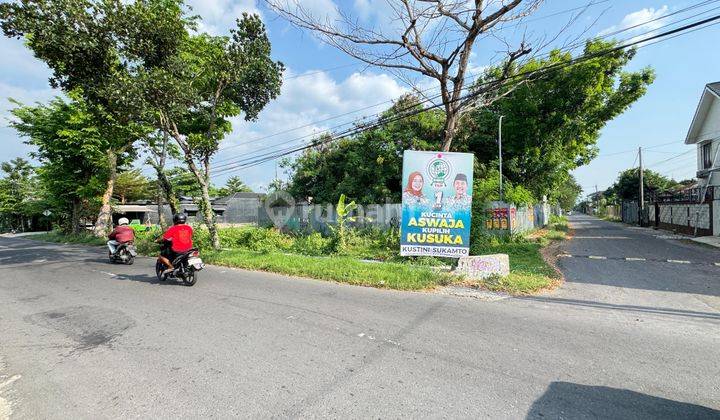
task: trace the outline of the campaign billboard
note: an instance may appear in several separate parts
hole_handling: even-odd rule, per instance
[[[405,150],[403,160],[402,211],[400,253],[404,256],[437,256],[458,258],[469,255],[469,249],[473,180],[473,153],[430,152]]]

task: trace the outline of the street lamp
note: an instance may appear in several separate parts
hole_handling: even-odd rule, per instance
[[[502,114],[499,118],[499,127],[498,144],[499,166],[499,175],[500,179],[499,188],[500,201],[503,201],[503,182],[502,175],[503,177],[502,166],[502,121],[504,117]]]

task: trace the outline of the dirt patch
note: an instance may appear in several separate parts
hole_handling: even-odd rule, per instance
[[[135,325],[135,321],[120,311],[90,306],[73,306],[34,314],[26,317],[26,321],[39,326],[57,331],[64,334],[78,343],[77,350],[87,350],[108,344],[127,330]]]
[[[558,265],[558,254],[562,254],[562,246],[568,241],[572,240],[575,230],[569,229],[566,235],[565,240],[552,242],[547,246],[540,249],[540,253],[547,264],[552,267],[559,277],[551,286],[542,291],[551,291],[556,289],[564,283],[565,279],[563,274]]]

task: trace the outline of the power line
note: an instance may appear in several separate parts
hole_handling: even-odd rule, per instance
[[[675,155],[669,158],[656,162],[646,165],[647,167],[656,166],[660,165],[661,164],[678,158],[693,152],[696,152],[696,149],[691,149],[684,152]]]
[[[250,160],[269,155],[275,152],[285,152],[293,150],[295,146],[291,146],[283,149],[278,149],[272,152],[251,156],[247,156],[239,160],[234,160],[234,157],[233,157],[219,161],[220,162],[233,161],[216,166],[215,176],[219,175],[223,172],[230,169],[241,166],[241,164]],[[317,133],[313,133],[286,141],[281,143],[267,146],[253,151],[250,153],[256,153],[263,150],[274,149],[281,145],[293,143],[306,138],[317,136]],[[327,130],[319,134],[327,133],[331,134],[331,129],[342,127],[351,124],[360,125],[357,120],[342,124]],[[652,37],[627,45],[634,45],[654,38]],[[412,106],[414,107],[425,102],[431,101],[432,97]],[[665,26],[671,26],[679,22],[673,22]],[[284,132],[294,131],[294,129],[284,130]],[[640,47],[652,45],[655,43],[651,43]],[[654,30],[646,32],[647,33],[657,32]],[[217,171],[218,168],[222,168],[226,168]],[[265,136],[267,137],[271,137],[276,135]],[[629,39],[638,38],[636,36]],[[378,118],[382,114],[377,114]],[[312,123],[304,126],[313,125]],[[669,31],[668,33],[673,33],[673,31]],[[233,146],[234,147],[239,146],[240,144]],[[352,112],[344,114],[345,115],[352,113]],[[325,120],[335,118],[332,117]],[[343,134],[342,130],[339,134]],[[367,120],[367,117],[362,118]],[[404,111],[403,109],[398,112]],[[471,77],[472,75],[467,76]]]
[[[563,68],[604,55],[631,47],[648,41],[659,40],[720,19],[720,14],[712,17],[688,24],[681,27],[664,32],[628,43],[574,59],[567,63],[559,63],[536,70],[517,74],[507,79],[512,79],[523,76],[527,79],[538,73],[545,73],[559,68]],[[357,129],[336,135],[336,137],[287,150],[271,155],[264,157],[257,157],[253,160],[228,168],[216,173],[216,175],[237,169],[242,169],[266,162],[283,156],[345,138],[393,121],[409,117],[439,107],[439,105],[436,105],[412,112],[407,115],[401,115],[387,121],[380,120],[375,123],[365,127],[358,127]],[[465,100],[478,94],[470,92],[457,100]],[[497,83],[497,81],[489,81],[483,84]],[[644,46],[656,44],[652,43]]]
[[[585,56],[578,57],[567,63],[560,63],[536,70],[517,74],[508,79],[516,78],[520,76],[529,76],[536,73],[545,72],[559,68],[567,67],[593,58],[637,45],[649,41],[664,38],[677,33],[720,19],[720,15],[696,22],[665,32],[602,51]],[[244,163],[237,162],[235,166],[227,168],[215,173],[216,176],[231,170],[254,166],[257,164],[316,146],[351,136],[379,125],[387,123],[380,120],[378,122],[367,127],[359,127],[354,130],[350,130],[344,133],[338,133],[334,139],[311,143],[311,144],[279,151],[275,154],[269,153],[259,156],[243,159]],[[439,107],[435,105],[418,111],[423,112]],[[415,112],[408,115],[397,117],[404,118],[414,115],[420,112]],[[464,95],[461,100],[467,99],[470,95]],[[488,84],[495,81],[489,81]]]
[[[301,129],[311,127],[321,123],[346,116],[393,102],[395,100],[388,100],[382,102],[306,124],[243,142],[218,149],[223,151],[249,144]],[[720,0],[708,0],[699,3],[659,17],[610,33],[591,39],[603,39],[670,16],[720,1]],[[660,29],[671,26],[683,21],[709,12],[718,8],[714,8],[695,15],[672,22],[659,28],[654,29],[635,36],[640,36],[655,32]],[[291,139],[282,143],[251,151],[251,153],[304,139],[315,136],[317,133],[311,133],[297,138]],[[330,128],[324,132],[359,122],[357,121],[350,121]],[[584,44],[585,40],[570,45],[565,49],[569,51],[576,46]],[[232,157],[215,161],[213,163],[220,163],[229,161],[235,159]],[[434,97],[426,99],[420,103],[432,102],[432,100],[439,98],[440,94]],[[464,79],[465,80],[479,76],[477,74],[468,74]],[[431,90],[435,90],[440,88],[430,88],[419,91],[425,93]],[[549,52],[539,57],[548,56]],[[360,119],[366,119],[371,116],[367,116]],[[380,114],[372,114],[376,117]],[[577,7],[570,10],[577,10]],[[602,1],[595,4],[603,3]]]
[[[586,5],[563,10],[550,14],[530,19],[527,19],[514,25],[508,26],[503,28],[512,28],[527,23],[541,20],[576,11],[609,2],[611,0],[601,0],[596,2],[592,2]],[[366,63],[358,62],[356,63],[350,63],[343,65],[327,68],[284,78],[284,80],[288,80],[295,79],[332,71],[350,67],[364,66],[368,66]]]

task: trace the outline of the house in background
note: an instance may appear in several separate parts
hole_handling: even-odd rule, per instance
[[[699,183],[702,187],[708,186],[720,186],[720,153],[717,153],[720,149],[720,81],[706,85],[687,134],[684,144],[697,144],[697,176]]]
[[[265,194],[249,192],[243,192],[224,197],[211,199],[212,209],[216,216],[216,223],[239,224],[258,223],[259,217],[259,211],[262,207],[262,200]],[[143,224],[155,224],[159,222],[157,203],[150,201],[139,201],[113,205],[113,223],[117,224],[119,218],[126,217],[132,221],[136,220]],[[181,197],[178,203],[179,211],[186,214],[190,223],[194,223],[202,220],[202,215],[197,204],[191,197]],[[163,215],[167,221],[173,220],[169,205],[163,205]]]

